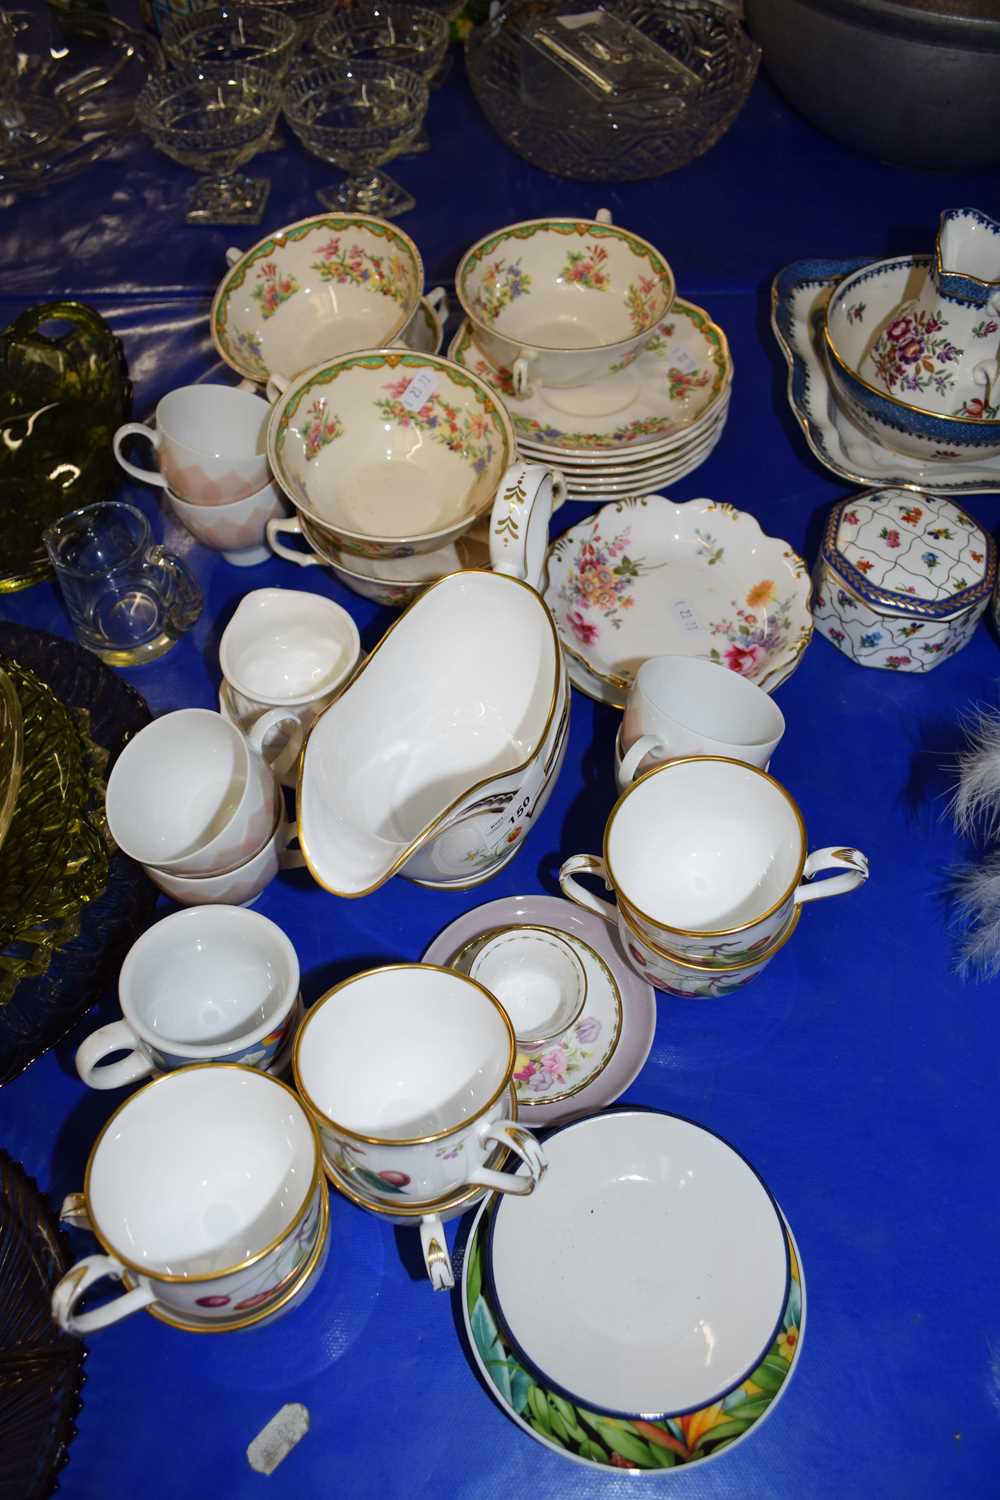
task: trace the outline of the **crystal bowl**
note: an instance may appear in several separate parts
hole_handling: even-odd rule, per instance
[[[607,182],[643,179],[673,171],[706,152],[727,132],[744,104],[757,73],[761,53],[731,12],[709,0],[609,0],[604,9],[639,29],[679,63],[677,95],[603,103],[565,76],[565,86],[555,94],[547,88],[534,88],[524,63],[531,50],[522,39],[522,29],[541,14],[536,0],[516,0],[479,28],[466,41],[466,67],[472,90],[489,123],[505,143],[532,164],[557,176]]]
[[[364,4],[355,4],[345,11],[335,11],[318,25],[312,37],[313,47],[323,58],[336,62],[361,61],[383,61],[428,79],[436,72],[443,60],[449,41],[449,22],[443,14],[420,6],[401,3],[381,4],[370,0]]]
[[[203,62],[246,63],[262,67],[276,76],[283,76],[300,41],[299,29],[290,15],[264,8],[241,9],[214,8],[178,16],[165,27],[162,39],[163,49],[171,64],[178,67]]]

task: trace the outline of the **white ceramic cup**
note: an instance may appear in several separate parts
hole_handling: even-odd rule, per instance
[[[122,1019],[101,1027],[84,1040],[76,1052],[76,1068],[84,1084],[97,1089],[113,1088],[196,1062],[232,1062],[267,1069],[288,1039],[299,991],[299,966],[294,947],[281,929],[267,918],[236,906],[206,905],[171,914],[149,928],[129,950],[119,975],[119,991]],[[106,1057],[127,1048],[127,1057],[105,1064]]]
[[[325,1154],[340,1175],[380,1202],[432,1204],[464,1186],[473,1184],[501,1191],[530,1192],[544,1172],[544,1156],[533,1136],[503,1115],[515,1062],[516,1046],[511,1023],[497,1000],[482,985],[454,971],[421,964],[398,964],[360,973],[337,985],[310,1009],[292,1049],[295,1086],[318,1125]],[[483,1165],[498,1143],[511,1149],[529,1168],[526,1177],[490,1170]]]
[[[148,877],[162,892],[180,905],[193,906],[212,904],[247,907],[252,906],[281,869],[302,867],[305,862],[300,850],[288,847],[297,837],[296,825],[280,816],[274,832],[261,851],[244,864],[222,874],[197,877],[183,877],[145,864],[143,868]]]
[[[226,561],[237,567],[255,566],[270,559],[271,553],[266,543],[267,522],[287,515],[287,506],[283,495],[275,484],[267,482],[262,488],[236,501],[211,506],[188,503],[168,488],[167,497],[174,514],[187,531],[204,546],[222,553]]]
[[[86,1336],[152,1304],[181,1317],[227,1322],[278,1297],[306,1263],[320,1232],[325,1184],[316,1129],[290,1088],[263,1072],[231,1064],[202,1064],[180,1069],[148,1083],[119,1106],[98,1136],[86,1166],[82,1207],[104,1252],[83,1258],[65,1274],[52,1293],[53,1317],[65,1331]],[[83,1314],[76,1310],[87,1288],[106,1277],[125,1281],[130,1290],[104,1305]]]
[[[144,482],[166,488],[192,505],[209,508],[238,501],[261,490],[269,481],[266,453],[266,427],[270,412],[267,401],[240,388],[200,383],[172,391],[157,404],[154,426],[136,422],[126,423],[115,432],[112,445],[119,463],[126,472]],[[155,469],[142,469],[122,456],[123,440],[132,435],[144,437],[152,446],[157,464]]]
[[[272,587],[245,594],[221,637],[219,652],[224,681],[219,710],[246,734],[267,718],[263,753],[279,777],[290,778],[309,727],[340,690],[359,660],[360,644],[357,628],[349,613],[333,601],[314,593]]]
[[[110,833],[120,848],[136,861],[179,877],[214,875],[237,869],[262,851],[274,832],[277,791],[273,774],[259,754],[261,739],[257,725],[247,738],[215,711],[191,707],[168,713],[152,721],[126,746],[113,767],[107,783],[106,812]]]
[[[868,859],[850,847],[826,848],[809,853],[800,809],[783,786],[758,768],[720,757],[691,757],[665,762],[631,784],[612,809],[605,828],[603,855],[575,855],[562,864],[559,879],[565,896],[617,926],[618,909],[579,884],[576,876],[586,873],[602,877],[637,931],[669,954],[695,962],[740,963],[786,931],[796,905],[851,891],[868,878]],[[831,868],[839,873],[810,885],[814,875]]]
[[[694,657],[660,656],[643,661],[628,693],[620,735],[622,759],[618,775],[619,790],[624,790],[637,774],[669,759],[693,755],[724,756],[766,769],[786,726],[780,710],[767,693],[745,678],[715,663]]]
[[[586,1001],[587,989],[586,974],[574,949],[557,933],[545,927],[526,926],[508,928],[490,938],[478,952],[469,972],[471,977],[483,985],[499,1000],[511,1021],[518,1042],[539,1044],[551,1040],[572,1025],[580,1015]]]

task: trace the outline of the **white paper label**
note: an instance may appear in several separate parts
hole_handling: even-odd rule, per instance
[[[671,361],[675,368],[679,369],[683,373],[691,373],[698,368],[698,362],[688,351],[681,349],[673,353]]]
[[[604,19],[605,13],[599,10],[589,12],[563,15],[556,18],[559,24],[568,29],[573,30],[589,25],[600,24]]]
[[[438,384],[438,376],[432,369],[424,369],[417,373],[410,382],[400,399],[401,405],[409,411],[416,411],[423,407],[435,392]]]
[[[678,623],[683,631],[688,634],[696,634],[703,635],[704,633],[696,614],[691,604],[685,600],[678,600],[673,603],[672,608]]]

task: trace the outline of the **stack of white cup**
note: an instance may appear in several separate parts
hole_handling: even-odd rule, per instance
[[[243,389],[205,383],[173,390],[157,404],[153,426],[130,421],[116,431],[112,445],[121,467],[133,477],[164,489],[177,520],[202,544],[221,553],[234,566],[250,566],[268,561],[271,555],[265,540],[266,522],[287,513],[281,491],[272,483],[265,452],[266,426],[271,411],[267,401]],[[157,469],[141,469],[122,455],[122,443],[131,435],[143,437],[153,446]]]

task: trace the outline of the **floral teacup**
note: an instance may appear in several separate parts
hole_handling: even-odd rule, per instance
[[[578,386],[603,378],[636,357],[669,311],[674,297],[674,277],[668,264],[652,244],[612,224],[603,210],[597,220],[545,219],[522,222],[491,233],[466,252],[456,274],[456,292],[479,345],[495,366],[511,369],[516,396],[527,396],[534,384],[557,387]]]

